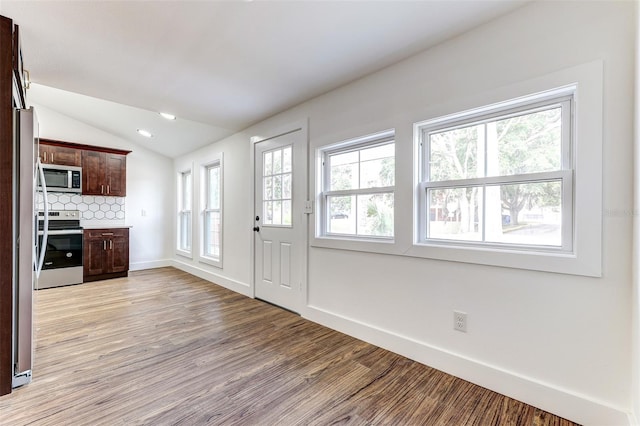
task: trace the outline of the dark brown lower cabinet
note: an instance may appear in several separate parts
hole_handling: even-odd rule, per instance
[[[104,229],[92,229],[84,231],[84,282],[100,280],[127,276],[129,267],[129,228],[106,228]]]

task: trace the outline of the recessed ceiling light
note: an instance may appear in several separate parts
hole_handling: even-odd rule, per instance
[[[176,118],[176,116],[172,114],[162,112],[158,113],[164,118],[168,120],[175,120]]]
[[[149,131],[142,129],[137,129],[137,132],[141,135],[145,137],[150,138],[153,136]]]

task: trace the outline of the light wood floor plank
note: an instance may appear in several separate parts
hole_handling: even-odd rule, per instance
[[[303,319],[287,311],[235,293],[170,267],[130,273],[131,277],[38,291],[35,298],[35,339],[34,382],[0,399],[0,425],[401,425],[574,425],[566,420]]]

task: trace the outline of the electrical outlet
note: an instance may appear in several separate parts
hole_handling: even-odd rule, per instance
[[[463,312],[458,311],[454,311],[454,330],[460,331],[463,332],[467,333],[467,314]]]

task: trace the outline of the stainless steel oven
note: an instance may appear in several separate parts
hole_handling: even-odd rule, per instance
[[[42,270],[36,284],[36,289],[41,289],[60,286],[82,283],[83,279],[83,230],[80,226],[80,211],[49,211],[48,237]],[[43,221],[39,219],[39,243],[42,243],[44,231]],[[39,212],[40,219],[43,219],[44,212]]]

